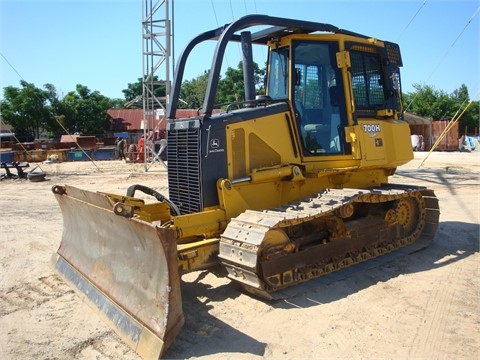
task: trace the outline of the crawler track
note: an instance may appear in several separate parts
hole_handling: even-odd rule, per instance
[[[230,222],[220,241],[220,261],[227,270],[230,278],[238,282],[248,291],[271,300],[275,291],[315,278],[360,262],[368,260],[419,241],[426,246],[434,237],[439,221],[439,210],[438,201],[433,191],[422,187],[386,184],[380,187],[366,190],[352,189],[328,189],[310,198],[278,208],[264,211],[246,211]]]

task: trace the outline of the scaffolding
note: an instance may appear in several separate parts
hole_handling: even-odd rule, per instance
[[[161,139],[162,131],[161,132],[162,125],[165,126],[165,110],[169,101],[169,97],[171,85],[170,76],[171,32],[171,24],[169,16],[170,11],[169,6],[169,0],[157,1],[149,0],[145,0],[142,4],[143,72],[142,84],[143,116],[142,120],[144,133],[143,136],[143,147],[144,167],[146,172],[155,163],[163,163],[161,155],[166,146],[166,141]],[[165,87],[165,96],[159,96],[159,90]],[[159,76],[162,68],[164,71],[164,81]]]

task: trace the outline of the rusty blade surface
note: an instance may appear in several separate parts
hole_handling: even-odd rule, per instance
[[[88,304],[92,306],[122,338],[128,345],[144,358],[158,358],[163,354],[180,330],[184,320],[181,302],[180,281],[178,272],[176,243],[173,231],[156,227],[149,223],[133,218],[127,218],[115,215],[105,195],[66,186],[54,188],[54,193],[62,211],[63,219],[63,232],[61,244],[54,259],[56,269]]]

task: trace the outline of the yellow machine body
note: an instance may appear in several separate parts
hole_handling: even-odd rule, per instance
[[[167,156],[169,187],[169,198],[136,184],[124,195],[90,192],[66,185],[52,187],[63,214],[64,226],[61,245],[54,259],[56,269],[132,348],[145,358],[161,357],[181,328],[184,321],[181,302],[180,279],[182,273],[204,269],[221,264],[230,278],[247,291],[269,299],[279,290],[412,243],[422,238],[431,239],[435,233],[439,216],[438,201],[429,189],[387,184],[397,167],[413,159],[409,127],[402,119],[399,68],[402,64],[398,46],[337,28],[331,25],[252,14],[222,28],[199,35],[186,47],[179,60],[167,115]],[[194,45],[209,39],[218,40],[202,112],[194,118],[175,119],[186,59]],[[230,104],[219,113],[213,110],[225,45],[230,41],[241,41],[244,54],[245,102]],[[267,71],[264,96],[255,97],[250,46],[260,43],[268,48]],[[134,196],[135,190],[141,190],[157,199],[148,204]],[[258,24],[273,27],[255,33],[242,31]]]

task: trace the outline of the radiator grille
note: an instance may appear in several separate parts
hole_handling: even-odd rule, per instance
[[[187,127],[180,129],[171,129],[168,133],[167,139],[168,143],[167,149],[169,190],[169,198],[177,205],[180,210],[181,214],[188,214],[202,211],[203,207],[201,183],[200,158],[200,127]]]

